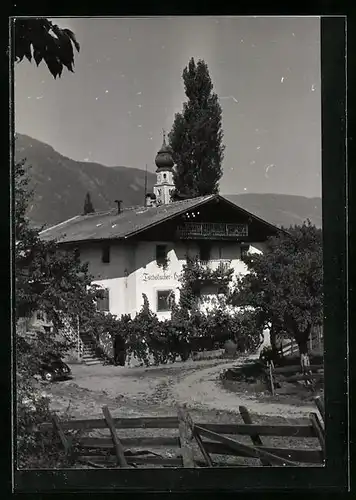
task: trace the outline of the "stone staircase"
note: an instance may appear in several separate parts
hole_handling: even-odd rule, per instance
[[[82,362],[86,365],[90,365],[101,364],[102,360],[96,355],[95,350],[95,341],[87,334],[82,332],[80,335],[81,339],[83,343],[83,349],[81,358]]]
[[[103,361],[96,355],[95,348],[95,340],[91,338],[91,336],[81,331],[78,346],[80,355],[80,359],[83,363],[87,365],[92,365],[99,364]],[[62,320],[64,324],[64,328],[62,332],[68,339],[74,342],[78,342],[78,334],[68,318],[64,316]]]

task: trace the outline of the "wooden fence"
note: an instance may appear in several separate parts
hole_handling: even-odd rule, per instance
[[[240,405],[239,409],[243,424],[194,423],[185,406],[177,408],[177,416],[165,417],[113,418],[106,406],[102,408],[104,418],[98,419],[61,421],[54,415],[52,422],[41,424],[40,432],[57,431],[67,456],[73,461],[85,463],[89,466],[101,468],[112,467],[164,466],[173,467],[213,467],[222,465],[214,455],[235,457],[239,460],[224,466],[246,466],[246,463],[241,464],[241,457],[257,459],[262,466],[300,466],[304,464],[324,465],[324,408],[320,397],[315,400],[321,417],[316,413],[309,414],[309,422],[299,425],[266,425],[254,424],[248,410]],[[311,448],[275,447],[264,444],[263,439],[278,435],[282,440],[287,437],[288,445],[292,438],[314,438],[315,445]],[[172,429],[177,431],[175,436],[163,436],[127,437],[122,437],[126,429]],[[92,432],[99,429],[109,429],[110,437],[91,437],[82,435],[87,431]],[[238,440],[238,436],[247,436],[251,444],[244,444]],[[77,431],[81,435],[74,437],[65,431]],[[161,453],[156,453],[161,449]]]
[[[303,381],[313,390],[315,390],[315,384],[320,381],[320,383],[324,381],[324,365],[310,365],[306,367],[304,372],[302,372],[301,364],[274,368],[273,362],[270,362],[266,370],[267,379],[269,380],[270,390],[273,396],[275,392],[276,380],[276,375],[279,379],[278,382],[294,382]]]
[[[308,347],[310,352],[314,350],[320,351],[323,347],[323,328],[318,326],[313,328],[312,332],[309,339],[309,343]],[[282,342],[282,352],[284,356],[293,355],[299,353],[298,345],[294,340],[288,339],[284,339]]]

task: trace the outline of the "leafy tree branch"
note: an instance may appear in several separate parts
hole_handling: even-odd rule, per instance
[[[33,59],[37,66],[43,61],[47,66],[50,72],[55,79],[61,76],[63,71],[63,67],[66,67],[68,71],[74,72],[74,49],[79,52],[80,46],[76,39],[75,34],[69,29],[62,29],[47,19],[43,18],[31,18],[25,19],[19,18],[14,20],[14,42],[15,62],[21,62],[25,58],[31,63]]]

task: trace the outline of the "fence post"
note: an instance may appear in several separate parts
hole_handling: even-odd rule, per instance
[[[271,392],[274,397],[275,394],[274,383],[273,378],[273,374],[272,367],[273,363],[272,360],[269,364],[269,376],[270,380]]]
[[[66,457],[69,453],[71,448],[71,444],[67,437],[65,435],[59,420],[56,414],[53,414],[52,419],[52,423],[60,438],[62,444],[65,450]]]
[[[196,464],[194,458],[194,452],[192,447],[193,433],[189,425],[186,415],[185,408],[181,408],[177,405],[177,409],[179,424],[179,429],[180,441],[183,463],[184,468],[195,468]]]
[[[127,468],[128,464],[124,454],[124,450],[120,441],[117,435],[114,423],[111,415],[109,410],[107,406],[103,406],[102,409],[104,416],[106,422],[109,428],[112,439],[114,446],[118,464],[119,466]]]
[[[209,467],[213,467],[213,463],[211,458],[209,454],[206,450],[204,446],[204,444],[199,433],[197,432],[195,428],[194,423],[189,413],[186,408],[187,407],[184,407],[180,409],[180,410],[184,416],[184,419],[193,437],[197,443],[202,454],[206,462]]]
[[[253,422],[251,417],[246,407],[242,406],[239,406],[239,411],[241,416],[244,423],[249,425],[253,425]],[[257,433],[253,435],[251,433],[250,437],[252,442],[255,446],[263,446],[263,443],[259,435]],[[268,466],[272,464],[265,458],[260,458],[261,464],[264,466]]]

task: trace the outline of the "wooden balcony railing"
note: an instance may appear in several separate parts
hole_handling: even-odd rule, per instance
[[[231,239],[248,236],[248,224],[226,223],[191,222],[187,222],[177,227],[177,236],[183,239],[212,239],[214,238]]]
[[[229,269],[231,265],[232,260],[230,259],[211,259],[209,260],[200,260],[200,264],[201,264],[208,269],[212,270],[213,271],[217,270],[219,268]]]

